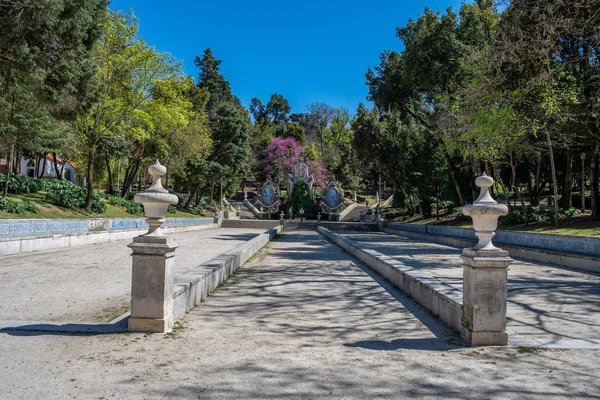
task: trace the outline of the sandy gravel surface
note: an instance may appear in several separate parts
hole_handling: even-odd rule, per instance
[[[106,322],[120,315],[129,309],[131,280],[131,251],[127,246],[132,240],[125,240],[116,242],[77,247],[59,250],[0,257],[0,320],[56,321],[83,322]],[[265,231],[254,229],[237,229],[219,228],[205,230],[176,233],[172,235],[180,246],[176,251],[175,274],[186,271],[227,251]]]
[[[509,266],[508,329],[526,337],[586,339],[600,339],[600,274],[582,272],[566,268],[517,260]],[[351,239],[413,267],[441,278],[445,282],[462,290],[462,262],[459,256],[463,249],[428,242],[422,242],[383,233],[342,233]]]
[[[236,399],[490,399],[600,399],[600,351],[584,350],[521,352],[513,348],[471,348],[418,306],[315,232],[291,232],[283,235],[246,266],[204,303],[189,313],[182,322],[183,328],[170,335],[122,334],[118,335],[78,336],[25,333],[0,333],[0,391],[2,399]]]

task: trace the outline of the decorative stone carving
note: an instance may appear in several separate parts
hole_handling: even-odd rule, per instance
[[[270,176],[268,176],[267,179],[259,189],[257,195],[257,203],[260,207],[261,212],[265,211],[269,213],[277,211],[281,204],[280,199],[279,190],[274,184]]]
[[[478,244],[471,248],[464,249],[461,257],[463,261],[463,316],[461,334],[466,340],[475,345],[505,345],[509,342],[506,330],[507,292],[507,276],[508,266],[512,261],[507,252],[497,248],[493,245],[491,240],[495,233],[499,216],[507,214],[508,210],[505,205],[500,205],[490,196],[489,189],[495,182],[492,178],[484,173],[474,181],[481,189],[480,195],[472,205],[468,205],[463,208],[464,214],[471,216],[476,234],[479,239]]]
[[[324,211],[329,213],[333,213],[341,211],[344,207],[343,196],[343,191],[339,187],[331,175],[330,181],[324,189],[322,193],[323,193],[323,199],[321,202],[321,207]]]
[[[171,237],[165,236],[161,227],[165,220],[167,209],[170,204],[177,204],[178,198],[162,187],[161,178],[166,173],[166,169],[158,161],[147,169],[153,177],[153,185],[143,193],[138,194],[133,198],[144,205],[144,210],[149,227],[147,234],[136,237],[129,246],[132,250],[132,268],[131,313],[128,323],[129,330],[135,332],[152,332],[163,333],[169,331],[173,324],[173,279],[174,253],[178,245]]]
[[[149,228],[147,235],[158,236],[162,236],[161,226],[165,221],[167,210],[169,205],[175,205],[179,202],[176,195],[168,193],[168,190],[164,189],[161,182],[161,178],[166,174],[166,168],[157,160],[155,164],[150,166],[148,169],[149,174],[153,176],[153,184],[145,192],[136,194],[134,200],[144,205],[144,212]]]
[[[499,217],[508,213],[508,209],[506,205],[500,205],[492,198],[489,192],[489,188],[493,185],[494,179],[490,177],[484,172],[482,176],[476,178],[475,183],[480,189],[480,194],[473,204],[467,205],[463,208],[463,213],[472,218],[476,236],[480,239],[478,243],[472,250],[500,250],[492,244],[492,238],[495,234]]]
[[[313,201],[313,192],[312,190],[314,181],[314,177],[309,174],[309,169],[308,164],[304,162],[304,158],[300,158],[300,162],[294,166],[293,173],[289,175],[289,182],[288,186],[289,188],[288,197],[293,193],[294,187],[298,182],[302,182],[306,184],[308,188],[309,196],[310,200]]]

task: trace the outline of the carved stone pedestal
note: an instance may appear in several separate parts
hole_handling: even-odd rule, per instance
[[[473,345],[507,345],[508,337],[506,333],[507,289],[507,274],[508,266],[512,261],[507,252],[499,249],[490,251],[469,249],[464,249],[462,256],[463,262],[463,316],[461,336]]]
[[[129,331],[136,332],[166,333],[173,325],[173,277],[174,253],[178,245],[173,239],[165,236],[158,236],[146,235],[134,238],[133,242],[127,246],[133,250],[131,308],[131,315],[129,319]]]

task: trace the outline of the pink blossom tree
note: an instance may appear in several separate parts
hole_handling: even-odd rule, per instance
[[[286,183],[288,175],[293,173],[293,166],[298,163],[305,148],[298,144],[294,138],[281,138],[277,137],[272,139],[265,151],[264,164],[265,162],[265,172],[271,175],[274,180],[274,182],[281,185]],[[326,185],[328,177],[328,171],[326,167],[322,162],[308,161],[309,173],[313,175],[315,179],[315,184],[323,187]]]
[[[271,175],[276,183],[281,184],[286,182],[288,174],[292,174],[294,165],[299,161],[301,153],[305,149],[300,145],[298,144],[294,138],[281,138],[277,137],[273,138],[265,150],[265,156],[264,160],[265,164],[265,172]]]
[[[308,161],[307,163],[309,167],[309,173],[314,176],[314,185],[317,185],[324,189],[328,181],[329,176],[329,172],[327,168],[324,163],[316,161]]]

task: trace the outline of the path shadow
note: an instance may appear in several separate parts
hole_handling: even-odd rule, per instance
[[[401,348],[442,351],[454,349],[467,345],[459,336],[426,310],[393,286],[388,281],[316,232],[293,231],[278,237],[276,241],[287,243],[282,246],[271,246],[267,259],[248,269],[243,269],[228,288],[229,295],[240,299],[221,307],[217,299],[208,298],[214,312],[204,314],[202,318],[226,320],[224,329],[246,323],[251,319],[253,329],[263,332],[300,338],[310,346],[323,342],[336,342],[347,347],[362,347],[376,349],[397,349]],[[382,337],[390,341],[378,343]],[[357,341],[357,335],[361,335],[361,341]]]
[[[126,317],[114,323],[82,323],[38,322],[16,321],[0,322],[0,333],[4,333],[13,336],[32,336],[55,335],[63,335],[67,336],[78,335],[99,335],[121,333],[128,332],[128,321],[129,317]]]

